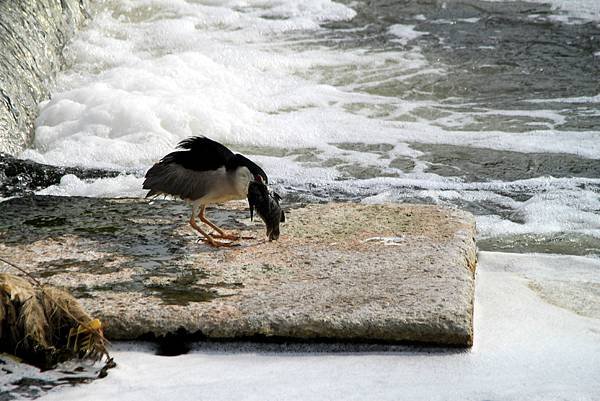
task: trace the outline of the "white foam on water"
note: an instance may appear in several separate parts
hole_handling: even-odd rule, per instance
[[[488,110],[476,107],[471,113],[463,110],[470,105],[441,105],[431,100],[419,100],[373,94],[369,90],[376,86],[444,76],[446,72],[442,64],[431,65],[415,43],[381,52],[325,45],[317,38],[326,32],[323,22],[349,20],[356,14],[350,7],[329,0],[291,1],[222,1],[146,0],[138,1],[106,1],[95,16],[66,49],[69,68],[62,73],[50,100],[40,105],[34,147],[23,152],[22,157],[46,164],[113,169],[127,174],[90,182],[67,175],[59,184],[37,192],[41,194],[95,196],[142,196],[141,183],[144,172],[185,138],[203,134],[237,149],[249,146],[297,149],[313,148],[318,162],[306,162],[296,155],[282,157],[251,155],[267,172],[282,194],[300,192],[319,199],[341,193],[370,200],[402,201],[416,196],[442,204],[455,203],[461,197],[484,203],[486,199],[517,210],[524,224],[505,220],[496,225],[499,216],[483,216],[478,219],[484,237],[506,232],[549,232],[568,230],[597,232],[593,207],[580,207],[570,198],[535,197],[527,206],[496,194],[503,190],[529,192],[548,190],[550,184],[559,189],[578,191],[573,185],[595,183],[594,179],[525,180],[512,183],[464,183],[460,178],[447,178],[426,172],[427,163],[416,158],[422,153],[408,147],[407,142],[457,145],[524,152],[569,153],[588,158],[600,158],[600,131],[567,131],[556,129],[566,121],[563,113],[553,110]],[[341,142],[393,145],[387,155],[343,149],[332,145]],[[426,33],[414,30],[414,26],[395,24],[387,31],[404,45]],[[501,121],[533,117],[538,129],[526,132],[507,132]],[[376,167],[383,177],[355,179],[343,167],[354,171]],[[416,166],[408,172],[388,166],[390,161],[397,157],[410,158]],[[477,120],[489,120],[500,119],[501,123],[485,130],[464,129]],[[543,217],[543,209],[559,210],[561,201],[568,212]],[[437,118],[419,114],[419,110],[444,110]],[[573,103],[596,101],[595,97],[565,99]]]
[[[39,195],[68,196],[98,197],[103,198],[134,197],[140,197],[145,195],[146,191],[142,189],[142,185],[143,179],[132,175],[120,175],[116,177],[90,180],[83,180],[71,174],[62,177],[59,184],[45,188],[36,192]]]
[[[566,103],[600,103],[600,93],[599,95],[591,96],[576,97],[564,98],[542,99],[533,99],[527,100],[528,102],[537,103],[551,102]],[[600,56],[600,52],[594,54]]]
[[[399,42],[404,45],[405,45],[410,41],[415,39],[424,34],[423,32],[414,31],[415,26],[399,24],[394,24],[389,27],[388,30],[389,33],[397,37],[398,38],[394,40]]]
[[[597,212],[600,208],[600,200],[596,190],[583,190],[579,187],[588,179],[542,177],[511,182],[494,181],[465,183],[452,179],[443,180],[425,179],[414,179],[408,178],[385,178],[381,185],[373,184],[373,195],[364,196],[362,203],[377,204],[393,202],[414,198],[425,199],[437,204],[451,206],[458,200],[464,202],[472,202],[484,205],[495,205],[504,210],[511,210],[510,218],[494,214],[482,214],[476,216],[478,238],[482,239],[507,235],[524,234],[550,234],[571,233],[591,236],[600,239],[600,216]],[[520,193],[524,191],[534,193],[526,201],[518,201],[505,194]],[[597,185],[600,181],[594,180]]]
[[[457,22],[472,23],[476,23],[480,21],[480,18],[474,17],[470,18],[466,18],[446,19],[440,19],[432,20],[431,23],[438,24],[456,24]]]
[[[518,234],[545,234],[574,233],[592,236],[600,239],[600,216],[597,212],[600,208],[600,198],[595,190],[582,190],[579,186],[584,180],[568,178],[556,179],[548,177],[523,180],[508,183],[503,182],[475,183],[463,183],[450,180],[443,182],[425,181],[405,179],[401,187],[393,190],[385,190],[383,186],[380,192],[375,195],[365,197],[362,202],[372,204],[395,202],[403,198],[427,198],[437,204],[450,205],[457,200],[497,205],[506,210],[512,210],[511,219],[493,214],[476,216],[478,238],[486,238]],[[536,193],[527,199],[521,202],[500,193],[519,193],[521,188]],[[417,186],[421,188],[417,190],[409,190]]]
[[[596,192],[588,191],[562,190],[554,190],[536,194],[526,201],[515,205],[513,215],[523,222],[518,223],[501,218],[495,215],[487,216],[478,216],[477,220],[478,232],[482,238],[510,234],[544,234],[568,232],[589,235],[600,239],[600,216],[597,212],[600,208],[600,199]]]
[[[146,0],[142,2],[111,2],[69,46],[67,55],[72,65],[61,77],[51,100],[42,104],[37,124],[34,147],[25,151],[21,156],[43,163],[119,169],[144,169],[172,149],[177,142],[192,135],[204,135],[229,144],[287,147],[323,147],[324,143],[345,141],[402,143],[408,141],[461,144],[529,152],[568,152],[594,158],[600,155],[600,138],[593,133],[546,130],[528,134],[499,132],[451,132],[465,122],[463,113],[438,122],[451,130],[443,129],[422,118],[415,122],[392,121],[422,107],[436,107],[433,102],[400,100],[355,91],[384,83],[388,74],[395,80],[412,79],[419,75],[444,73],[440,66],[429,66],[416,47],[404,51],[372,52],[319,47],[290,48],[288,43],[290,31],[302,30],[301,38],[319,30],[321,22],[353,18],[355,12],[347,7],[327,0],[256,2],[186,2],[182,0]],[[356,69],[358,76],[334,86],[322,84],[333,70]],[[422,35],[410,26],[393,25],[389,31],[407,41]],[[555,112],[540,116],[559,124],[562,117]],[[387,118],[376,118],[384,108],[392,110]],[[360,103],[363,112],[347,111]]]
[[[221,4],[200,4],[173,0],[118,3],[108,10],[100,13],[69,48],[73,66],[61,79],[52,99],[42,105],[38,120],[34,148],[24,152],[23,157],[53,164],[117,168],[149,165],[186,136],[207,134],[216,139],[231,143],[283,145],[298,137],[297,132],[285,133],[287,125],[304,121],[293,114],[294,109],[317,108],[339,100],[341,92],[333,87],[300,79],[293,74],[295,69],[308,67],[322,59],[322,53],[298,54],[289,50],[281,56],[271,49],[260,49],[269,44],[274,31],[318,29],[321,22],[352,18],[355,12],[346,6],[324,0],[301,2],[225,2]],[[315,134],[309,132],[305,141],[295,140],[290,145],[316,142]],[[355,62],[347,53],[343,62]],[[293,111],[279,116],[280,109]]]
[[[489,399],[500,401],[563,400],[596,401],[600,395],[599,369],[600,363],[600,320],[577,315],[568,309],[549,304],[528,286],[531,280],[552,278],[559,269],[570,269],[596,281],[600,261],[587,258],[560,256],[518,255],[482,252],[479,256],[475,304],[475,345],[470,351],[408,349],[393,352],[377,351],[352,352],[351,346],[344,352],[311,351],[311,345],[298,345],[293,352],[262,351],[260,345],[224,345],[222,350],[199,346],[191,353],[174,357],[153,356],[151,347],[141,344],[117,343],[112,353],[118,365],[106,378],[84,386],[56,389],[41,399],[46,400],[96,400],[117,399],[129,401],[155,399],[263,400],[267,399],[290,400],[402,400],[471,401]]]

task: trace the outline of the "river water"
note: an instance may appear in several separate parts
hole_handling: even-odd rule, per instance
[[[525,287],[549,304],[563,308],[597,328],[600,311],[600,119],[600,2],[589,0],[543,2],[403,0],[342,1],[232,0],[109,0],[97,3],[94,18],[66,49],[67,67],[60,76],[50,100],[40,105],[34,145],[20,156],[48,164],[115,169],[124,173],[117,177],[87,181],[68,175],[59,184],[39,191],[43,194],[98,196],[144,196],[141,185],[145,171],[184,138],[201,134],[225,143],[261,164],[285,202],[345,200],[369,203],[392,202],[433,203],[460,207],[476,214],[479,247],[494,259],[482,273],[488,289],[498,292],[489,276],[502,267],[526,280]],[[528,254],[518,260],[497,251]]]
[[[567,2],[571,9],[557,9],[547,4],[468,1],[380,1],[337,3],[326,0],[296,1],[207,1],[146,0],[100,2],[94,19],[67,49],[68,69],[61,75],[51,100],[41,105],[34,146],[21,156],[45,163],[116,169],[131,174],[98,182],[83,182],[71,176],[41,193],[98,196],[140,195],[143,172],[181,140],[192,135],[206,135],[251,156],[264,166],[278,191],[289,200],[350,200],[366,202],[418,202],[456,205],[476,213],[482,249],[599,255],[600,249],[600,7],[595,1]]]

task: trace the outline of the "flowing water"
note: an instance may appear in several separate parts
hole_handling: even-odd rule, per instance
[[[94,18],[66,49],[67,64],[49,101],[41,104],[34,145],[20,156],[47,164],[113,169],[124,173],[118,177],[84,181],[67,174],[59,184],[39,191],[44,194],[96,196],[143,196],[141,185],[146,169],[186,137],[206,134],[261,163],[284,202],[343,200],[366,202],[416,202],[457,206],[476,214],[480,250],[577,255],[529,261],[520,273],[540,298],[583,316],[599,319],[600,277],[595,260],[600,256],[600,2],[593,0],[555,0],[550,4],[541,2],[408,0],[304,1],[280,0],[108,0],[97,3]],[[483,280],[493,287],[488,271]],[[505,262],[516,270],[520,262]]]
[[[456,205],[477,214],[480,244],[483,249],[551,252],[583,255],[600,253],[600,5],[592,1],[569,2],[567,11],[536,3],[464,1],[358,1],[337,3],[326,0],[297,1],[218,1],[148,0],[140,1],[104,1],[97,6],[95,18],[67,49],[68,64],[50,101],[41,105],[34,146],[21,156],[50,164],[116,169],[129,174],[95,183],[69,176],[41,193],[98,196],[140,196],[144,171],[185,137],[202,134],[223,142],[259,161],[287,200],[350,200],[366,202],[418,202]]]

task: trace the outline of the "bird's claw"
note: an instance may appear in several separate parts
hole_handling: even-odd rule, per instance
[[[210,235],[214,238],[224,239],[234,241],[239,240],[241,237],[239,235],[233,234],[212,234]]]
[[[198,238],[197,242],[204,242],[214,247],[233,247],[238,246],[240,245],[232,242],[225,242],[217,241],[211,238],[212,239],[204,238]]]

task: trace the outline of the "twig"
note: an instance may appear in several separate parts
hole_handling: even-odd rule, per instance
[[[32,282],[41,287],[42,283],[34,277],[29,272],[22,268],[8,261],[3,258],[0,258],[0,261],[18,270],[27,276]]]

